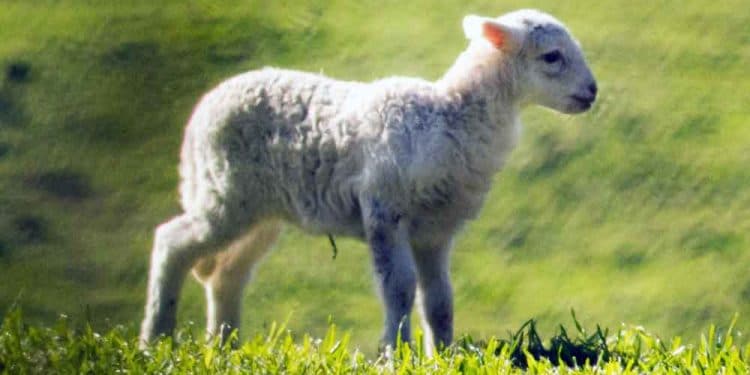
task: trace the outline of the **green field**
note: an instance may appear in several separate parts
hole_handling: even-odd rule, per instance
[[[101,334],[88,326],[81,330],[72,330],[68,318],[59,319],[54,326],[42,328],[26,324],[19,310],[14,310],[5,317],[0,328],[0,374],[29,373],[93,374],[104,373],[237,374],[384,374],[584,374],[747,374],[750,370],[750,344],[742,348],[734,342],[739,333],[732,330],[734,320],[725,331],[716,331],[714,325],[703,335],[698,345],[685,344],[678,338],[666,342],[638,327],[626,327],[613,332],[597,329],[589,332],[574,319],[576,330],[570,333],[562,328],[548,340],[542,340],[533,322],[528,322],[507,338],[492,338],[478,341],[466,336],[436,356],[426,356],[422,345],[400,345],[388,356],[369,356],[351,346],[349,333],[342,334],[334,324],[330,326],[324,337],[314,338],[308,335],[295,338],[284,325],[272,325],[267,333],[260,334],[235,346],[228,344],[221,346],[214,342],[208,344],[189,326],[178,331],[174,339],[161,340],[144,351],[138,349],[135,332],[121,325]]]
[[[531,317],[537,319],[540,332],[550,333],[575,310],[583,323],[618,328],[621,323],[641,325],[663,337],[681,336],[694,343],[710,324],[724,325],[738,312],[737,331],[750,329],[750,238],[750,105],[750,16],[746,1],[472,1],[147,1],[99,2],[79,0],[42,1],[0,0],[0,313],[19,305],[29,323],[51,325],[64,313],[75,327],[89,321],[98,331],[121,324],[134,330],[142,317],[148,256],[154,226],[178,213],[176,168],[182,129],[199,95],[230,75],[270,65],[317,72],[344,79],[369,80],[396,74],[437,79],[466,45],[460,22],[465,13],[496,15],[522,7],[542,8],[564,21],[581,42],[600,85],[600,100],[588,114],[571,118],[533,107],[523,113],[525,128],[521,143],[497,181],[480,218],[468,226],[455,245],[452,268],[456,298],[456,332],[483,338],[515,330]],[[351,346],[373,354],[381,326],[381,309],[374,292],[366,248],[353,240],[339,239],[336,260],[326,237],[311,237],[289,226],[272,254],[260,268],[244,299],[243,331],[248,337],[267,332],[273,321],[287,321],[292,333],[324,336],[331,320],[351,335]],[[195,282],[186,283],[179,319],[203,324],[203,292]]]

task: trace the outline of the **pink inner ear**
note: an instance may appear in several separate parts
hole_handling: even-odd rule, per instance
[[[485,22],[483,25],[483,37],[493,44],[496,48],[501,49],[506,46],[507,42],[507,37],[504,31],[499,27],[489,22]]]

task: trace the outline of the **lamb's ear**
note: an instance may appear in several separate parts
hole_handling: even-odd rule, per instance
[[[481,38],[489,42],[497,49],[506,50],[510,49],[516,44],[512,30],[508,27],[499,23],[492,19],[473,15],[467,15],[463,21],[463,27],[466,37],[471,40],[475,40]]]

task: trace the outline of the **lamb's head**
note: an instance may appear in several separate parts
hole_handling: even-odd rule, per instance
[[[467,16],[464,20],[464,30],[468,38],[472,40],[472,47],[490,55],[499,55],[503,58],[487,59],[499,63],[498,69],[511,69],[516,93],[523,104],[538,104],[565,113],[579,113],[588,110],[596,98],[597,86],[578,43],[562,23],[549,15],[535,10],[519,10],[494,19],[476,16]]]

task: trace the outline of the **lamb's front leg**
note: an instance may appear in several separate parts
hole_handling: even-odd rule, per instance
[[[410,342],[410,315],[414,302],[416,290],[416,277],[415,264],[409,243],[407,225],[401,219],[401,214],[395,209],[376,199],[363,199],[362,203],[364,228],[371,251],[377,281],[380,293],[385,306],[385,325],[381,343],[395,347],[399,334],[402,342]]]
[[[449,272],[449,260],[451,241],[443,238],[439,235],[435,235],[433,239],[424,243],[414,244],[414,253],[417,266],[418,278],[418,286],[417,301],[422,321],[425,341],[424,346],[427,353],[432,355],[436,348],[441,349],[451,344],[453,333],[453,311],[452,290]]]

